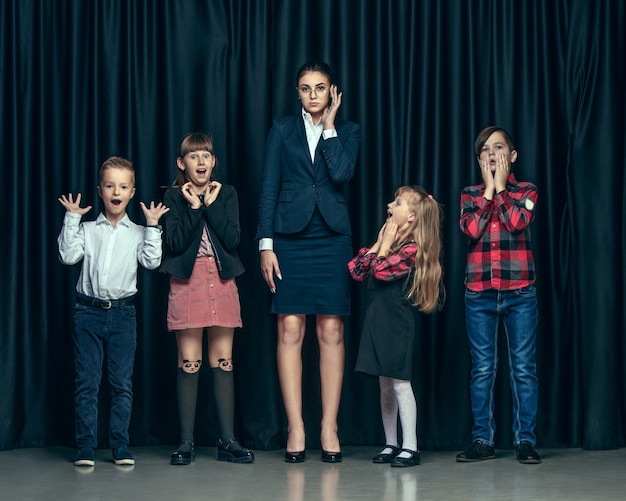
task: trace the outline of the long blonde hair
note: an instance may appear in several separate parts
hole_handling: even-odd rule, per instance
[[[417,246],[417,252],[412,272],[409,276],[407,287],[407,299],[422,312],[429,313],[441,308],[445,299],[445,291],[442,281],[443,270],[441,263],[442,246],[441,237],[441,212],[439,203],[420,186],[400,186],[395,193],[395,197],[402,196],[407,202],[415,217],[408,228],[399,233],[395,243],[392,247],[392,251],[398,248],[408,240],[413,240]]]

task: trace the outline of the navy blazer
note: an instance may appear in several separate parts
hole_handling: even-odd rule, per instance
[[[271,237],[276,233],[289,234],[300,232],[307,226],[317,206],[322,216],[330,228],[337,233],[351,235],[351,229],[348,211],[342,185],[353,177],[361,138],[359,125],[338,118],[335,122],[337,137],[326,139],[320,138],[316,151],[315,162],[311,161],[302,114],[275,120],[267,138],[262,183],[259,206],[259,215],[256,239]]]
[[[236,250],[240,240],[239,210],[237,193],[233,186],[223,184],[216,200],[208,206],[203,205],[198,209],[193,209],[182,195],[179,188],[168,189],[165,194],[164,203],[171,210],[164,215],[164,256],[159,270],[185,279],[191,276],[205,224],[208,229],[209,238],[214,252],[219,275],[222,280],[233,278],[243,273],[244,269]]]

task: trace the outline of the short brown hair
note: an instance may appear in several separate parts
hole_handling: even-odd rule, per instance
[[[105,171],[111,168],[116,168],[130,171],[132,175],[132,181],[133,187],[135,184],[135,173],[132,162],[122,157],[116,156],[112,156],[103,162],[100,168],[99,177],[99,182],[101,182]]]
[[[504,129],[500,127],[496,126],[488,126],[481,131],[478,135],[475,141],[475,145],[474,145],[476,157],[480,157],[480,153],[484,145],[492,134],[496,132],[500,132],[504,135],[505,140],[511,151],[515,150],[516,148],[511,134]]]

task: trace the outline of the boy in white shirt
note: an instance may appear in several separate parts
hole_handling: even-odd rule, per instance
[[[75,434],[78,450],[73,464],[80,466],[94,466],[94,450],[97,445],[97,401],[103,361],[106,357],[111,396],[109,440],[115,464],[122,465],[134,465],[134,459],[128,448],[128,432],[132,403],[132,376],[136,343],[136,315],[134,301],[137,290],[137,263],[148,269],[156,269],[160,264],[162,255],[160,217],[170,210],[161,203],[140,204],[146,218],[147,228],[131,222],[126,212],[128,204],[135,194],[135,173],[131,162],[121,157],[111,157],[101,165],[98,192],[105,209],[94,221],[80,223],[81,217],[93,207],[80,207],[81,193],[74,200],[72,194],[62,195],[58,200],[66,209],[63,226],[58,238],[59,256],[63,264],[73,265],[82,260],[82,266],[76,289],[74,348],[76,381],[75,394]]]

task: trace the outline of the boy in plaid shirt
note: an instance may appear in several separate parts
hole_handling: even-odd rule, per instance
[[[538,396],[535,356],[536,336],[538,317],[535,283],[535,268],[530,242],[530,227],[537,198],[537,187],[531,183],[518,181],[510,170],[518,155],[510,134],[500,127],[490,126],[480,132],[475,143],[475,151],[482,175],[482,184],[465,187],[461,194],[460,228],[469,238],[465,282],[466,324],[472,359],[472,369],[470,386],[473,418],[472,443],[468,449],[457,455],[457,462],[471,462],[495,458],[494,440],[495,430],[493,397],[497,367],[497,338],[499,319],[503,320],[507,337],[510,366],[510,383],[513,396],[513,443],[518,461],[527,464],[541,463],[540,457],[535,450],[536,439],[535,430]]]

